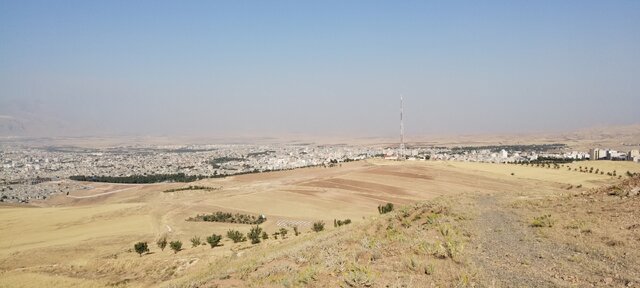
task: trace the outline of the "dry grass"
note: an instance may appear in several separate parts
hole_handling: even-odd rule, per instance
[[[511,222],[523,221],[525,229],[534,217],[551,213],[556,224],[543,230],[547,239],[553,239],[558,231],[582,237],[598,237],[605,251],[625,251],[634,245],[636,228],[627,229],[631,234],[604,233],[598,210],[585,210],[591,203],[586,199],[583,207],[574,202],[578,216],[574,222],[564,221],[572,211],[555,211],[556,205],[569,209],[561,200],[579,201],[571,195],[584,193],[583,197],[596,197],[586,188],[615,183],[610,177],[538,168],[491,164],[439,162],[387,162],[375,160],[365,162],[344,164],[342,168],[317,168],[205,180],[194,185],[223,187],[215,191],[182,191],[171,193],[161,193],[172,185],[133,185],[131,189],[108,195],[83,199],[56,198],[38,208],[0,207],[0,281],[10,286],[41,287],[41,283],[57,283],[61,286],[93,286],[116,285],[149,287],[166,286],[196,286],[200,284],[241,287],[246,286],[392,286],[460,286],[485,283],[469,257],[476,249],[480,227],[475,227],[482,215],[476,197],[480,195],[501,195],[507,199],[500,209],[518,211]],[[270,234],[281,228],[275,224],[279,220],[331,223],[335,219],[353,219],[353,224],[316,233],[310,232],[310,226],[299,226],[303,234],[276,240],[270,239],[260,244],[238,243],[223,238],[222,246],[212,249],[207,246],[188,247],[193,236],[205,237],[214,233],[224,235],[229,228],[248,233],[250,226],[238,224],[189,222],[184,220],[192,215],[222,211],[268,215],[268,221],[260,226]],[[169,241],[181,240],[185,249],[175,254],[168,248],[161,252],[154,243],[160,235],[166,235]],[[150,243],[151,253],[140,257],[131,250],[138,240]],[[375,207],[391,201],[399,207],[395,212],[379,216]],[[95,191],[83,192],[87,195],[117,190],[123,187],[106,185]],[[601,197],[623,200],[628,196],[613,197],[602,193]],[[640,224],[627,220],[625,228]],[[616,211],[625,216],[631,208]],[[585,187],[565,190],[568,185]],[[517,168],[515,176],[509,174]]]

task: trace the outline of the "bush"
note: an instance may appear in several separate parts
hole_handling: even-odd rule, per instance
[[[300,233],[297,226],[294,226],[293,228],[294,232],[294,235],[297,236],[300,234]]]
[[[286,239],[286,235],[288,232],[289,231],[285,228],[280,228],[279,233],[282,237],[284,239]]]
[[[147,242],[139,242],[133,245],[135,250],[140,256],[140,258],[142,254],[145,253],[149,252],[148,246]]]
[[[264,232],[263,230],[262,234],[262,238],[263,240],[267,240],[269,237],[267,233],[268,232]]]
[[[385,205],[380,205],[378,206],[378,210],[380,214],[384,214],[393,211],[394,205],[392,203],[388,203]]]
[[[166,236],[165,238],[164,236],[159,239],[158,239],[156,243],[159,248],[163,251],[164,249],[167,245],[167,241]]]
[[[534,217],[534,219],[532,222],[531,226],[534,227],[551,227],[553,226],[553,222],[551,218],[551,215],[547,214],[548,215],[543,215],[538,217]]]
[[[247,232],[247,237],[250,239],[252,244],[257,244],[261,242],[261,239],[260,239],[262,232],[262,228],[256,225],[254,228],[253,226],[248,234]]]
[[[342,220],[338,220],[334,219],[334,227],[339,227],[345,225],[347,225],[351,223],[351,220],[349,219]]]
[[[193,236],[195,237],[191,238],[192,247],[196,247],[200,245],[201,244],[201,240],[199,236]]]
[[[209,245],[213,248],[217,246],[218,246],[219,242],[221,241],[222,237],[221,235],[213,234],[210,236],[208,236],[206,240]]]
[[[326,224],[322,221],[317,221],[319,222],[314,222],[313,225],[312,230],[316,232],[320,232],[320,231],[324,230],[324,225]]]
[[[246,237],[240,232],[236,230],[229,230],[227,233],[227,237],[231,239],[234,243],[242,242],[246,241]]]
[[[175,253],[180,252],[178,251],[182,250],[182,242],[180,241],[173,241],[169,243],[170,247],[174,252]]]

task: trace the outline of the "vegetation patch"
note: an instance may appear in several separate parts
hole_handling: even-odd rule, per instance
[[[265,222],[267,217],[251,215],[247,214],[235,213],[222,212],[218,211],[211,214],[205,215],[196,215],[198,216],[188,218],[187,221],[193,221],[200,222],[198,221],[211,222],[218,222],[229,223],[246,224],[257,225]]]
[[[176,192],[180,191],[195,190],[200,190],[209,191],[220,190],[220,187],[216,187],[200,186],[195,185],[195,186],[190,185],[186,187],[185,187],[170,189],[165,190],[162,192],[167,193]]]
[[[381,214],[385,214],[390,212],[393,211],[394,207],[393,203],[388,203],[385,205],[379,205],[378,208],[378,212]]]
[[[206,178],[209,176],[195,175],[187,175],[183,173],[178,173],[174,174],[164,174],[142,175],[118,176],[91,176],[77,175],[68,177],[70,180],[79,181],[114,183],[137,184],[159,183],[166,182],[191,182]]]
[[[531,224],[531,227],[552,227],[553,225],[553,219],[552,219],[550,214],[546,214],[548,215],[544,215],[535,217],[534,218]]]
[[[334,219],[334,227],[339,227],[345,225],[351,224],[351,220],[349,219],[342,220]]]

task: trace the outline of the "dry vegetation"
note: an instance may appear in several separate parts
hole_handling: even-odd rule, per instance
[[[162,191],[181,187],[174,184],[129,186],[96,184],[95,198],[55,198],[36,207],[3,207],[0,212],[0,287],[102,287],[106,286],[145,287],[321,287],[492,287],[622,286],[637,287],[640,283],[640,200],[639,178],[617,178],[569,170],[494,164],[444,162],[403,162],[367,161],[330,169],[316,168],[200,181],[196,184],[205,187],[225,187],[214,191],[185,190],[168,193]],[[188,217],[212,211],[255,215],[266,214],[268,220],[259,226],[235,223],[185,221]],[[628,163],[582,162],[595,169],[640,172],[640,165],[632,166]],[[212,236],[225,235],[234,229],[249,240],[236,243],[224,236],[218,241]],[[134,243],[147,242],[149,253],[136,254]],[[379,214],[387,202],[396,204],[391,212]],[[92,196],[92,191],[79,191],[71,195]],[[349,219],[350,225],[337,225],[337,219]],[[184,243],[174,252],[169,242]],[[166,250],[157,246],[165,238]]]

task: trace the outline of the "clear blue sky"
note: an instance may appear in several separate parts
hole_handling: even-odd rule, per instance
[[[640,1],[132,1],[0,1],[0,114],[36,125],[53,125],[48,133],[93,134],[97,131],[128,134],[197,134],[216,135],[293,133],[370,136],[391,136],[397,134],[399,95],[404,94],[407,135],[568,130],[602,124],[640,123]]]

